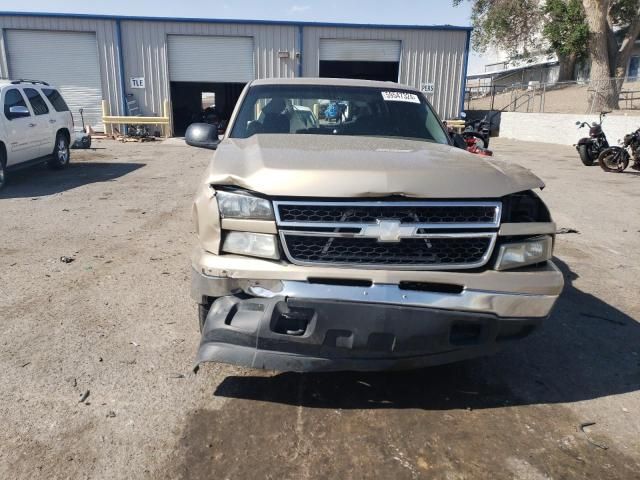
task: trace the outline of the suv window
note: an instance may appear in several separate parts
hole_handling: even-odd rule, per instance
[[[49,113],[49,109],[46,104],[44,100],[37,90],[32,88],[25,88],[24,91],[34,111],[35,115],[41,115]]]
[[[4,108],[4,113],[6,118],[10,120],[12,119],[10,112],[10,108],[16,106],[22,106],[27,108],[26,103],[22,95],[19,90],[14,88],[7,91],[5,95]]]
[[[66,103],[58,91],[54,89],[47,89],[43,88],[42,91],[51,103],[55,110],[58,112],[70,111]]]

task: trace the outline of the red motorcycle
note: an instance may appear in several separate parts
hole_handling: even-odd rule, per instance
[[[463,149],[471,153],[483,156],[493,156],[493,152],[486,148],[489,136],[488,131],[479,133],[474,131],[467,125],[464,132],[462,134],[456,133],[452,127],[443,122],[446,128],[453,145],[458,148]]]
[[[490,150],[481,146],[482,141],[476,137],[469,136],[465,137],[466,149],[468,152],[482,156],[493,156],[493,152]]]

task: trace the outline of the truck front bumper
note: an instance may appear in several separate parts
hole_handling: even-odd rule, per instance
[[[196,364],[212,361],[258,368],[286,371],[377,370],[416,368],[452,362],[494,353],[504,342],[524,337],[534,331],[550,313],[562,289],[562,273],[551,262],[546,267],[521,272],[524,284],[539,285],[534,292],[485,290],[467,285],[464,279],[476,278],[477,273],[457,274],[457,278],[463,285],[458,293],[403,289],[400,283],[374,283],[361,286],[329,281],[275,280],[272,275],[265,274],[266,280],[251,280],[241,271],[225,271],[225,276],[213,276],[194,269],[192,279],[192,296],[201,303],[204,297],[217,298],[210,310],[204,326]],[[433,282],[442,272],[423,272],[425,282]],[[507,272],[491,272],[489,279]],[[532,273],[539,277],[532,282]]]

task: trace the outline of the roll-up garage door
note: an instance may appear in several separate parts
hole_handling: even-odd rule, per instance
[[[76,126],[80,125],[79,109],[84,108],[84,121],[98,131],[103,131],[101,109],[102,91],[96,37],[94,33],[80,32],[62,32],[27,30],[9,30],[5,31],[6,46],[8,55],[9,72],[11,79],[34,79],[44,81],[59,88],[74,116]]]
[[[360,61],[383,62],[399,62],[401,53],[401,42],[393,40],[361,40],[339,39],[320,39],[320,61]]]
[[[170,81],[175,82],[222,82],[245,83],[254,79],[254,64],[253,55],[254,51],[253,38],[247,37],[169,35],[168,40]]]

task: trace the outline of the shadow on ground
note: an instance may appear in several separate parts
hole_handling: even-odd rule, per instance
[[[572,283],[577,277],[563,261],[555,259],[566,279],[566,286],[553,314],[547,321],[543,330],[529,338],[508,346],[495,357],[409,372],[361,373],[354,372],[311,374],[284,373],[273,376],[228,376],[215,390],[215,396],[255,400],[316,408],[349,409],[394,409],[411,408],[438,410],[466,408],[479,409],[513,405],[548,404],[574,402],[640,390],[640,324],[626,314],[595,297],[574,287]]]
[[[72,163],[68,167],[62,170],[52,170],[43,165],[28,168],[7,174],[7,183],[0,193],[0,199],[13,198],[24,198],[44,196],[60,193],[88,184],[112,181],[128,174],[145,166],[145,163],[124,163],[92,162]]]

